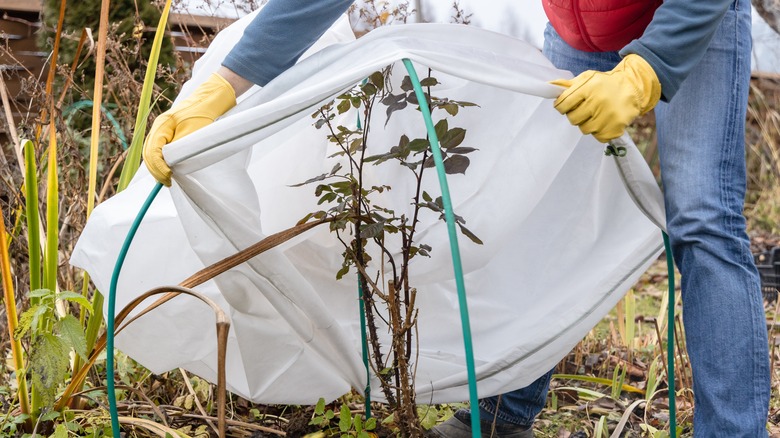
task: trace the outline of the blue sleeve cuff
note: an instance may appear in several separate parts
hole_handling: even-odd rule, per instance
[[[223,61],[223,65],[253,83],[263,86],[297,62],[300,57],[349,7],[354,0],[270,0],[244,31],[244,35]]]

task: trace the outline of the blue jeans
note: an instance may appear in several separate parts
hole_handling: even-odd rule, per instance
[[[746,180],[744,141],[745,119],[750,74],[751,34],[750,1],[736,0],[722,21],[706,53],[670,102],[661,102],[656,108],[657,132],[668,229],[675,261],[681,273],[682,298],[688,353],[692,366],[695,403],[694,435],[698,437],[765,437],[770,391],[770,376],[767,333],[759,279],[750,251],[743,211]],[[500,420],[528,427],[544,405],[550,376],[549,372],[527,387],[496,397],[480,400],[480,413],[489,421],[497,411]],[[597,53],[582,52],[569,47],[548,24],[545,34],[544,54],[559,68],[569,70],[576,75],[586,70],[610,71],[621,59],[617,52]]]

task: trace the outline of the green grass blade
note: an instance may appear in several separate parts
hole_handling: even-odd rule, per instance
[[[558,387],[553,390],[558,391],[572,391],[576,392],[579,398],[589,401],[593,401],[601,398],[606,396],[606,395],[597,391],[591,390],[586,388],[576,387],[570,387]]]
[[[30,280],[30,290],[36,290],[41,288],[41,263],[40,222],[38,208],[38,182],[34,146],[30,140],[22,140],[22,147],[24,151],[25,171],[25,194],[27,227],[28,249]]]
[[[150,112],[150,104],[158,62],[166,27],[171,4],[171,0],[167,0],[162,12],[161,18],[157,28],[145,76],[136,120],[131,143],[120,176],[117,191],[123,190],[128,184],[139,168],[143,143],[146,131],[147,119]]]
[[[59,250],[58,246],[59,242],[59,202],[57,156],[57,144],[55,127],[54,123],[49,125],[50,138],[48,155],[47,176],[46,234],[46,242],[44,258],[44,272],[43,287],[52,291],[57,291],[57,280],[59,257]]]
[[[93,313],[89,315],[87,322],[86,331],[87,350],[91,352],[94,347],[100,328],[103,322],[103,314],[104,296],[99,291],[95,290],[92,302]],[[83,292],[86,297],[87,287],[89,281],[89,277],[87,273],[85,273]],[[79,368],[74,367],[74,371]],[[80,360],[77,364],[80,364]]]
[[[24,352],[19,339],[15,339],[14,333],[18,324],[18,319],[16,305],[16,299],[13,286],[14,282],[10,266],[10,260],[8,249],[7,235],[4,220],[0,215],[0,275],[2,275],[3,296],[6,313],[13,360],[16,372],[17,390],[21,413],[29,415],[30,411],[26,373],[21,371],[24,367]]]
[[[608,387],[612,387],[613,380],[609,379],[590,376],[586,376],[571,374],[554,374],[553,378],[560,380],[573,380],[592,383],[601,384]],[[626,384],[621,384],[621,390],[627,392],[631,392],[640,394],[644,394],[644,391],[636,387]]]
[[[607,417],[602,415],[596,425],[593,435],[594,438],[608,438]]]

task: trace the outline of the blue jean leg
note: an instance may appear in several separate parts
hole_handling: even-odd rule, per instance
[[[682,274],[683,317],[693,374],[695,404],[694,433],[696,437],[767,437],[766,425],[770,388],[767,332],[758,275],[750,251],[743,213],[746,175],[744,149],[745,118],[750,72],[751,37],[750,26],[750,2],[738,0],[736,7],[727,13],[716,33],[705,56],[684,82],[671,102],[659,104],[656,111],[661,168],[664,187],[668,229],[675,261]]]
[[[551,370],[526,387],[497,396],[484,398],[479,401],[480,420],[490,422],[495,419],[497,424],[509,424],[529,427],[533,425],[534,419],[541,411],[545,405],[550,381],[554,370]]]
[[[694,374],[695,407],[694,432],[696,437],[765,437],[770,385],[767,336],[758,276],[751,256],[742,213],[745,190],[744,126],[750,69],[750,6],[748,0],[737,0],[723,20],[706,54],[670,103],[660,103],[656,113],[668,227],[675,260],[682,274],[683,308],[688,350]],[[543,406],[551,372],[527,387],[480,401],[480,414],[488,420],[495,414],[499,420],[520,425],[530,425]],[[620,60],[618,53],[587,53],[570,48],[548,24],[545,34],[544,54],[558,67],[578,74],[586,70],[610,71]]]

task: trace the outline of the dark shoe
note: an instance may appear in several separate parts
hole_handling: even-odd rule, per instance
[[[456,412],[454,416],[446,421],[432,428],[426,433],[426,437],[433,438],[472,438],[471,421],[469,411],[463,410]],[[493,426],[492,421],[481,419],[480,423],[482,436],[484,438],[534,438],[533,427],[525,428],[520,426],[503,424]]]

